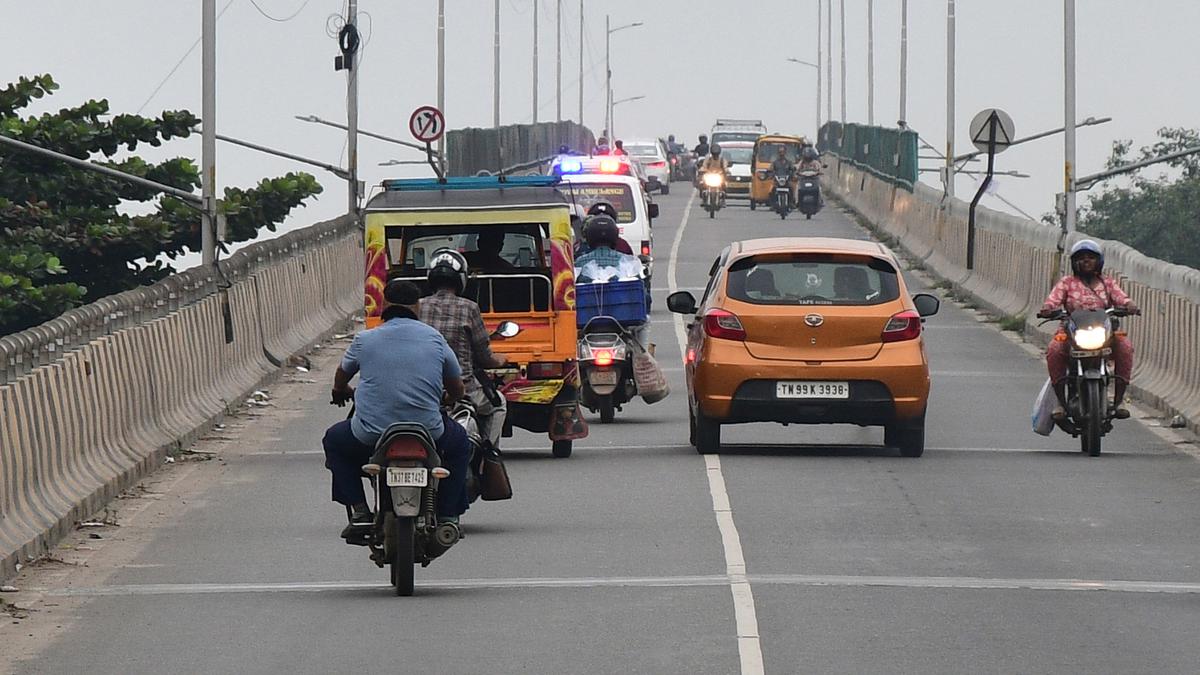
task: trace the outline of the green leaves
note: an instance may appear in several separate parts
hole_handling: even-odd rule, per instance
[[[161,280],[176,270],[156,260],[163,253],[171,259],[200,246],[200,218],[195,209],[153,190],[37,155],[4,148],[0,157],[0,314],[0,335],[39,324],[85,301]],[[32,101],[59,89],[49,74],[21,78],[0,91],[0,133],[190,192],[200,187],[200,171],[193,159],[178,157],[155,164],[135,155],[105,162],[115,154],[190,136],[201,121],[188,111],[164,111],[157,119],[123,114],[111,116],[107,99],[93,100],[52,113],[22,118],[17,113]],[[322,190],[312,175],[291,172],[283,177],[263,180],[252,189],[226,188],[225,194],[231,242],[253,239],[264,227],[272,231],[295,208]],[[130,201],[146,203],[134,216],[123,210]]]

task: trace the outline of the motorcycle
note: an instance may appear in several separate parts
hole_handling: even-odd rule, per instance
[[[819,179],[819,172],[812,170],[800,171],[797,192],[798,209],[809,219],[821,210],[821,197]]]
[[[599,412],[601,423],[611,423],[615,417],[615,411],[638,395],[633,370],[633,337],[614,317],[598,316],[592,319],[581,329],[578,347],[578,358],[582,383],[581,403],[593,412]]]
[[[703,187],[701,192],[702,200],[702,206],[709,214],[710,218],[715,218],[715,212],[723,208],[725,199],[724,186],[724,175],[714,172],[708,172],[703,175],[702,181]]]
[[[1058,422],[1059,427],[1081,441],[1081,451],[1094,457],[1100,455],[1103,436],[1111,431],[1115,407],[1109,405],[1109,391],[1114,377],[1110,362],[1112,339],[1120,324],[1112,319],[1129,316],[1125,308],[1109,308],[1104,310],[1080,310],[1070,313],[1060,309],[1048,316],[1042,324],[1056,320],[1063,322],[1069,344],[1069,357],[1066,384],[1066,418]]]
[[[781,219],[785,219],[791,208],[791,195],[790,174],[781,174],[772,172],[773,185],[774,185],[773,193],[774,207]]]

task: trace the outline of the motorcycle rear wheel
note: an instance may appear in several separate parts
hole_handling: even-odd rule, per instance
[[[1085,383],[1084,392],[1084,411],[1085,417],[1081,439],[1082,450],[1094,457],[1101,455],[1101,448],[1106,409],[1105,390],[1103,383],[1098,380],[1089,380]]]
[[[396,595],[405,597],[413,595],[415,583],[415,519],[411,517],[398,517],[389,512],[385,514],[385,550],[389,555],[391,581]]]
[[[615,408],[612,395],[611,394],[598,397],[598,407],[601,423],[610,423],[614,421],[615,417]]]

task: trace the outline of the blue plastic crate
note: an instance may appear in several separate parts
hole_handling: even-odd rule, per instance
[[[576,284],[576,295],[577,326],[581,327],[596,316],[610,316],[623,325],[633,325],[645,323],[648,317],[646,304],[646,289],[641,279],[629,281],[613,281],[602,283]]]

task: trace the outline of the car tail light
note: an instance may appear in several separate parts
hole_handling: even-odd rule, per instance
[[[651,242],[648,240],[641,240],[641,255],[647,256],[651,255]]]
[[[599,349],[593,351],[592,355],[594,364],[598,366],[609,366],[613,364],[614,360],[614,356],[612,350],[606,349]]]
[[[884,343],[904,341],[915,339],[921,335],[921,320],[918,312],[907,310],[892,316],[884,328],[881,338]]]
[[[529,379],[549,379],[562,377],[563,373],[563,364],[560,362],[532,362],[527,367],[526,374]]]
[[[428,458],[428,453],[425,447],[418,439],[411,436],[399,436],[389,442],[385,455],[388,460],[413,460],[424,461]]]
[[[649,167],[654,168],[663,168],[667,165],[665,161],[659,161],[655,162],[652,162],[648,164]]]
[[[738,317],[729,311],[721,309],[711,309],[704,316],[704,329],[706,334],[711,337],[725,339],[742,341],[746,339],[747,335]]]

